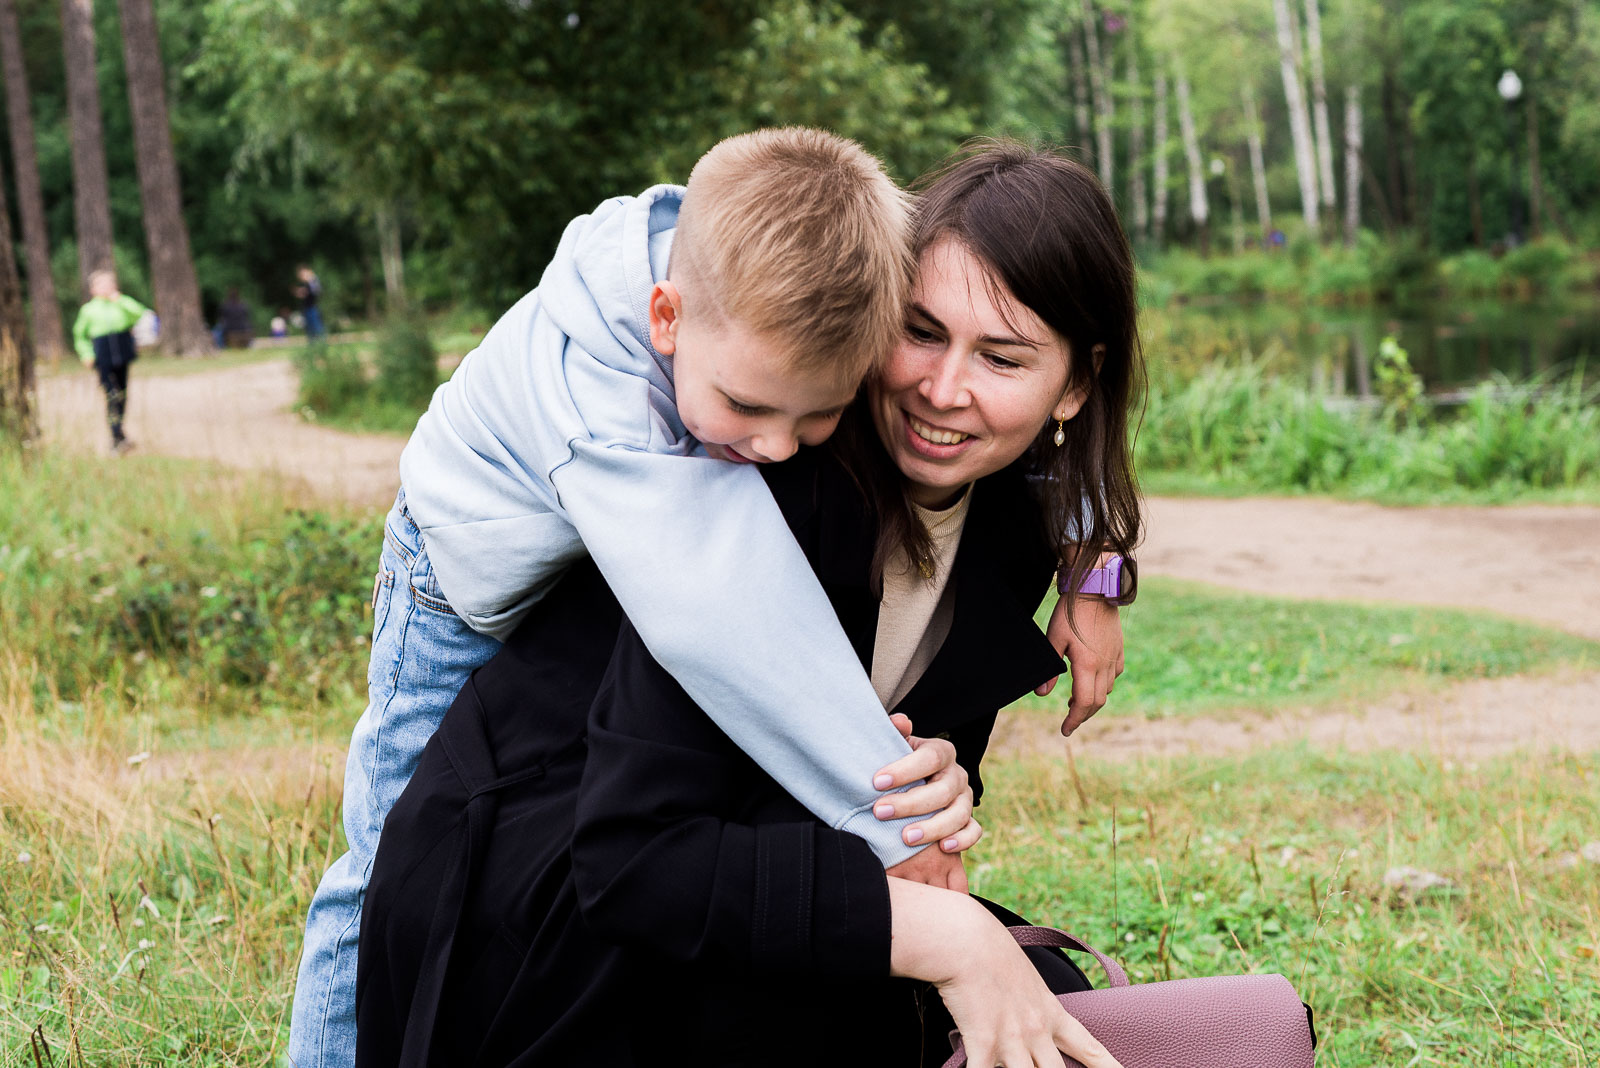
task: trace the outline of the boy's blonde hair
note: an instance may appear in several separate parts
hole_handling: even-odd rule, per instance
[[[756,131],[720,141],[698,161],[691,174],[677,224],[670,274],[686,291],[685,303],[696,312],[734,320],[781,343],[797,369],[835,373],[841,383],[860,379],[886,359],[901,331],[913,276],[909,200],[887,176],[878,160],[854,142],[817,129],[791,127]]]

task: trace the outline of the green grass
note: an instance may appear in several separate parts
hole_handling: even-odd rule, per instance
[[[1486,614],[1447,609],[1333,601],[1310,601],[1245,594],[1195,583],[1153,577],[1142,580],[1139,601],[1122,611],[1128,671],[1120,680],[1105,713],[1165,716],[1197,713],[1219,708],[1261,708],[1376,695],[1419,684],[1436,684],[1541,671],[1563,664],[1600,668],[1600,643],[1542,627]],[[1068,692],[1061,686],[1050,697],[1033,703],[1064,717]],[[1052,595],[1041,608],[1037,617],[1043,626],[1056,599]]]
[[[378,540],[377,520],[302,512],[273,484],[197,465],[137,457],[117,463],[48,454],[0,459],[0,814],[0,1068],[35,1066],[28,1035],[47,1041],[55,1065],[270,1065],[281,1055],[304,913],[318,878],[342,844],[337,820],[345,741],[363,702],[370,569]],[[1411,757],[1320,754],[1287,748],[1231,760],[1072,768],[1055,763],[991,761],[975,877],[986,892],[1115,948],[1140,978],[1281,969],[1318,1008],[1326,1064],[1583,1064],[1575,1044],[1600,1051],[1596,1014],[1597,869],[1565,869],[1561,856],[1600,835],[1594,758],[1509,758],[1458,769]],[[1126,620],[1131,663],[1106,714],[1302,702],[1348,689],[1522,671],[1561,661],[1595,663],[1593,644],[1466,613],[1281,602],[1151,579]],[[1400,862],[1441,872],[1466,892],[1407,906],[1379,887],[1384,867]]]
[[[1135,982],[1249,972],[1281,972],[1316,1010],[1321,1066],[1472,1065],[1590,1068],[1600,1060],[1600,866],[1572,855],[1600,835],[1600,763],[1595,755],[1515,755],[1464,766],[1404,753],[1354,755],[1287,747],[1229,759],[1193,758],[1133,765],[1072,765],[1039,757],[986,768],[988,791],[979,814],[989,833],[973,853],[975,888],[1037,922],[1069,929],[1123,960]],[[1410,901],[1383,885],[1386,871],[1403,864],[1438,873],[1455,887]]]

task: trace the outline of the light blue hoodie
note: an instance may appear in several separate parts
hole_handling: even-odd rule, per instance
[[[574,560],[591,554],[651,652],[730,738],[821,820],[865,838],[887,867],[914,854],[898,837],[907,821],[878,821],[872,814],[874,772],[910,750],[886,716],[819,584],[755,467],[706,458],[677,415],[670,362],[649,343],[647,304],[655,282],[664,278],[683,188],[657,185],[635,198],[616,198],[570,223],[538,287],[510,309],[435,395],[400,459],[406,499],[447,600],[474,629],[504,639]]]

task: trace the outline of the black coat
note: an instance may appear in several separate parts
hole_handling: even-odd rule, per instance
[[[591,563],[576,566],[459,695],[386,823],[363,911],[358,977],[358,1065],[588,1065],[809,1063],[820,1056],[915,1065],[925,987],[888,978],[890,917],[884,869],[860,838],[821,825],[720,732],[648,653]],[[940,654],[900,705],[920,734],[948,736],[981,795],[978,767],[998,709],[1065,668],[1031,618],[1055,564],[1020,470],[1008,469],[977,484],[953,570],[955,617]],[[816,451],[767,472],[768,482],[864,664],[870,665],[879,603],[868,582],[873,533],[850,477],[825,454]],[[880,1049],[840,1048],[837,1036],[868,1034]],[[1062,990],[1087,985],[1073,968],[1051,982]],[[924,1054],[938,1064],[948,1046]]]

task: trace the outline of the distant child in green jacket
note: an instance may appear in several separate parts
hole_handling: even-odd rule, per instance
[[[138,356],[131,327],[150,310],[132,298],[120,293],[116,274],[109,270],[99,270],[90,274],[89,283],[91,298],[80,310],[73,329],[74,344],[81,362],[95,367],[106,396],[113,451],[120,454],[132,447],[122,430],[129,364]]]

